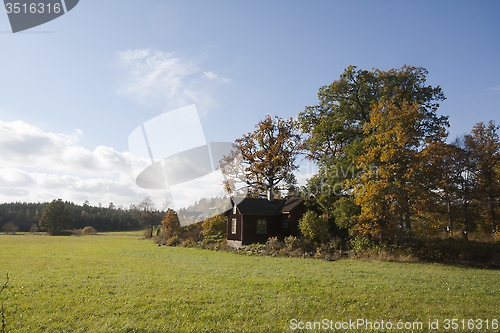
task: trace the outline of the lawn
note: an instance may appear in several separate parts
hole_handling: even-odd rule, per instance
[[[478,319],[488,320],[491,333],[499,330],[491,328],[492,319],[500,320],[500,271],[486,270],[428,264],[410,264],[345,260],[333,262],[309,259],[263,257],[186,248],[158,247],[151,241],[115,234],[78,237],[53,237],[38,235],[0,235],[0,281],[4,281],[6,272],[10,278],[8,287],[0,296],[5,303],[7,331],[14,332],[292,332],[290,321],[298,326],[299,322],[330,320],[334,323],[364,319],[372,322],[391,321],[397,332],[427,332],[428,321],[439,320],[439,331],[444,331],[445,319],[455,318],[459,320]],[[404,322],[423,322],[423,329],[396,330],[398,320]],[[367,332],[364,327],[352,330],[342,328],[337,332]],[[335,331],[329,329],[308,331]]]

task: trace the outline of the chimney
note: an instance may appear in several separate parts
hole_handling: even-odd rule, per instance
[[[267,189],[267,197],[268,201],[273,202],[274,200],[274,186],[271,186],[271,187]]]

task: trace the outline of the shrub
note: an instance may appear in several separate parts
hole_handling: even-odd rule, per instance
[[[361,236],[356,236],[355,238],[351,240],[352,252],[357,255],[361,255],[360,254],[365,252],[370,248],[374,246],[374,244],[370,238]]]
[[[180,239],[176,236],[173,236],[175,237],[168,238],[165,243],[165,245],[170,246],[176,246],[180,243]]]
[[[72,235],[75,236],[79,236],[77,237],[83,236],[83,230],[81,229],[75,229],[72,231]]]
[[[221,214],[210,218],[203,221],[202,224],[203,229],[203,233],[205,237],[210,236],[216,236],[218,235],[225,236],[226,232],[226,218],[225,216]]]
[[[279,241],[277,237],[269,237],[266,243],[266,250],[271,251],[278,251],[283,248],[285,247],[285,245],[284,243]]]
[[[82,231],[84,235],[96,235],[98,234],[95,228],[94,228],[90,226],[86,226]]]
[[[8,234],[17,234],[15,233],[19,230],[18,226],[11,222],[8,222],[3,225],[2,230]]]
[[[30,229],[30,233],[35,233],[39,231],[38,225],[35,223],[31,225]]]
[[[164,233],[165,237],[170,238],[174,237],[179,235],[181,231],[181,228],[177,214],[174,210],[171,209],[170,208],[162,221],[162,224],[164,228]]]
[[[318,216],[314,211],[308,211],[299,221],[299,227],[302,234],[308,239],[313,241],[317,241],[322,242],[329,238],[328,224],[327,219],[322,216]]]
[[[300,239],[294,236],[289,236],[284,239],[285,246],[290,250],[293,251],[301,248],[302,247],[302,243]]]

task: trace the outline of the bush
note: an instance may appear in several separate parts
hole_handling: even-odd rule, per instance
[[[38,225],[35,223],[31,225],[30,229],[30,233],[35,233],[39,231]]]
[[[299,227],[302,234],[308,239],[315,241],[322,242],[329,238],[328,223],[327,219],[322,216],[318,216],[314,211],[308,211],[299,221]]]
[[[352,252],[357,255],[359,255],[365,252],[374,246],[374,244],[370,238],[361,236],[356,236],[355,238],[351,240]]]
[[[167,212],[167,213],[162,221],[162,224],[164,228],[164,233],[165,237],[170,238],[178,236],[181,232],[181,228],[177,214],[174,210],[170,209]]]
[[[266,250],[271,251],[278,251],[286,247],[284,243],[279,241],[277,237],[271,237],[267,239],[266,246],[265,245]]]
[[[152,237],[151,233],[151,229],[149,228],[145,229],[144,228],[143,235],[146,238],[150,238]]]
[[[210,236],[217,236],[219,235],[225,237],[226,231],[226,218],[225,216],[221,214],[210,218],[202,222],[203,232],[203,233],[205,237]]]
[[[18,226],[11,222],[8,222],[3,225],[2,230],[8,234],[17,234],[15,233],[19,230]]]
[[[302,243],[300,239],[294,236],[289,236],[284,239],[285,246],[291,251],[293,251],[301,248],[302,247]]]
[[[180,243],[180,239],[178,237],[174,236],[175,237],[168,238],[165,243],[164,245],[171,246],[176,246]]]
[[[86,226],[82,231],[84,235],[96,235],[98,234],[95,228],[94,228],[90,226]]]

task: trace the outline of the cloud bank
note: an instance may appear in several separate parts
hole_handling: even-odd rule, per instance
[[[119,152],[110,147],[100,146],[91,151],[78,145],[78,136],[83,133],[78,129],[74,135],[46,132],[37,127],[21,121],[8,122],[0,120],[0,188],[0,202],[34,202],[49,201],[60,198],[82,204],[86,199],[95,205],[99,203],[106,204],[113,202],[117,205],[127,206],[131,203],[138,203],[146,196],[151,196],[157,203],[160,209],[164,193],[141,189],[134,182],[130,166],[131,160],[136,158],[127,152]]]

